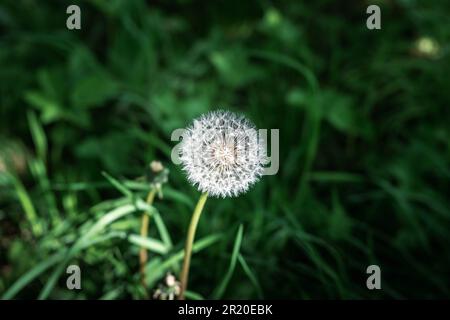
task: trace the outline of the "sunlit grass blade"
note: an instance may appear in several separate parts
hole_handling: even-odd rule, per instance
[[[32,201],[27,191],[22,183],[19,178],[12,174],[8,174],[8,176],[13,185],[15,189],[21,205],[24,211],[31,228],[32,233],[36,236],[40,236],[43,231],[42,226],[38,219],[38,216]]]
[[[43,160],[39,159],[36,159],[31,161],[29,166],[32,173],[35,178],[38,182],[41,190],[43,194],[45,200],[47,204],[47,210],[52,221],[53,225],[57,225],[60,221],[60,215],[58,210],[56,198],[54,194],[51,190],[51,184],[47,174],[47,169]]]
[[[131,244],[132,243],[145,248],[155,253],[164,254],[166,254],[169,250],[169,248],[163,243],[155,239],[149,237],[145,238],[138,235],[131,235],[127,237]]]

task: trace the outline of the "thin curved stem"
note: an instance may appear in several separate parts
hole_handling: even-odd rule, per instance
[[[148,257],[147,249],[143,247],[141,247],[139,255],[140,269],[141,279],[141,283],[145,290],[146,293],[147,291],[145,267],[147,263]],[[142,216],[141,225],[140,236],[146,238],[148,234],[149,219],[149,215],[148,214],[144,212]],[[146,199],[147,204],[152,205],[155,197],[156,192],[156,188],[152,188],[149,192]]]
[[[190,261],[192,252],[192,248],[193,244],[198,223],[204,206],[208,196],[207,191],[200,196],[192,216],[189,227],[186,241],[185,245],[183,266],[180,277],[181,285],[180,295],[179,296],[179,300],[184,300],[184,296],[187,286],[190,265]]]

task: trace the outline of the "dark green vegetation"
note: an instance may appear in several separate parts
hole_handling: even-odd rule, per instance
[[[163,186],[164,199],[156,199],[149,231],[148,286],[154,290],[169,270],[178,275],[186,229],[199,192],[188,184],[180,168],[170,163],[172,129],[186,126],[192,118],[217,106],[244,113],[261,128],[280,128],[281,166],[278,175],[265,177],[248,193],[236,199],[209,199],[197,233],[197,252],[193,255],[189,298],[442,298],[450,295],[450,167],[449,126],[450,78],[449,48],[450,26],[448,1],[377,1],[382,7],[382,31],[368,31],[365,26],[366,1],[205,1],[147,1],[116,0],[79,1],[82,11],[82,31],[68,31],[65,27],[67,1],[5,1],[0,6],[0,298],[143,298],[138,265],[140,209],[150,185],[136,178],[146,175],[149,162],[158,158],[170,170],[168,182]],[[67,291],[65,267],[70,264],[82,266],[82,291]],[[377,263],[382,269],[382,291],[366,290],[366,266]]]

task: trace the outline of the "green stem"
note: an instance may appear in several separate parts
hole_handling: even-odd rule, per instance
[[[188,231],[188,233],[185,245],[184,258],[182,270],[180,278],[181,284],[181,289],[179,297],[179,300],[184,300],[184,294],[186,290],[187,286],[191,255],[192,253],[192,248],[198,223],[204,206],[208,196],[207,191],[200,196],[192,216]]]
[[[147,248],[141,247],[139,254],[140,269],[141,279],[141,283],[147,295],[146,277],[145,268],[147,264],[148,259]],[[149,219],[149,215],[144,212],[142,216],[141,228],[140,233],[141,237],[146,238],[148,234]],[[152,187],[147,196],[146,203],[152,206],[155,196],[156,192],[156,188]]]

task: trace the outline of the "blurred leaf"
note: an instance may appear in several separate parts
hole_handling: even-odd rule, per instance
[[[117,95],[118,91],[118,86],[110,77],[103,73],[97,73],[88,76],[77,82],[75,86],[71,92],[71,99],[73,107],[77,109],[80,108],[86,108],[96,106],[100,106],[109,99]]]
[[[224,82],[232,87],[237,88],[242,87],[259,78],[262,74],[261,70],[256,65],[251,65],[245,52],[236,48],[235,48],[222,51],[214,52],[209,57],[211,62],[218,72]]]

